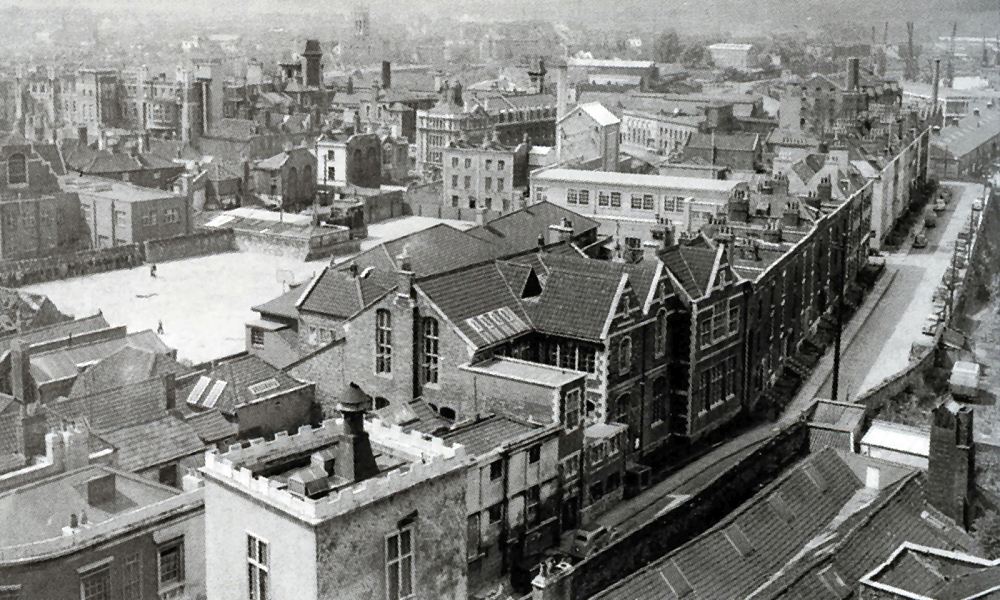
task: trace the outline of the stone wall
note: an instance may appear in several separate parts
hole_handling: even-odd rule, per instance
[[[808,428],[800,421],[785,426],[754,451],[702,486],[674,508],[654,518],[643,526],[622,536],[610,545],[565,572],[558,584],[565,592],[556,596],[564,599],[583,600],[667,554],[699,535],[750,498],[760,489],[775,479],[784,469],[804,456],[808,448]]]
[[[160,262],[221,253],[235,251],[236,247],[234,234],[231,229],[222,228],[197,231],[189,234],[144,242],[143,246],[146,260],[150,262]]]
[[[131,268],[142,264],[145,258],[142,246],[138,244],[130,244],[111,248],[95,249],[41,258],[0,262],[0,286],[16,287],[54,280],[86,275],[120,269]]]

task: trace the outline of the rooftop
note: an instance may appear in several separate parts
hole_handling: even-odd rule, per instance
[[[606,68],[621,68],[650,69],[655,67],[655,63],[651,61],[627,60],[615,59],[569,58],[567,62],[567,67]]]
[[[532,436],[541,430],[543,426],[529,424],[505,415],[488,415],[470,423],[458,425],[440,436],[450,443],[462,445],[473,456],[479,457],[490,453],[506,445]]]
[[[144,202],[168,198],[184,198],[177,194],[159,189],[142,187],[131,183],[116,180],[84,175],[69,174],[60,178],[60,184],[65,191],[108,198],[117,202]]]
[[[585,377],[584,372],[561,368],[545,364],[504,357],[494,357],[475,364],[461,366],[465,370],[498,377],[510,379],[556,388],[561,387]]]
[[[874,420],[861,440],[861,444],[886,448],[919,456],[928,457],[930,450],[930,434],[929,429],[881,420]]]
[[[736,181],[689,177],[637,174],[602,171],[594,171],[560,168],[552,168],[532,173],[532,181],[540,183],[551,182],[578,183],[582,184],[628,186],[708,192],[730,192],[743,183]]]
[[[150,330],[146,330],[87,344],[69,346],[45,352],[30,353],[31,373],[37,384],[53,381],[74,378],[81,372],[81,366],[93,364],[127,347],[131,347],[157,354],[171,354],[172,350],[164,344],[157,334]]]

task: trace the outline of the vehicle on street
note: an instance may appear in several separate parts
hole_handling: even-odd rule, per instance
[[[926,236],[922,231],[915,236],[912,246],[914,248],[925,248],[928,244]]]
[[[936,215],[932,212],[928,212],[925,214],[924,223],[925,227],[932,228],[936,227],[937,223],[937,219]]]
[[[604,525],[594,524],[593,525],[581,527],[575,532],[569,553],[573,556],[581,560],[595,553],[609,544],[612,538],[612,534]]]
[[[934,212],[940,212],[946,210],[947,204],[942,200],[938,198],[933,207]]]

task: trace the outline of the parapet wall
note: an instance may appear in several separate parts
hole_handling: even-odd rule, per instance
[[[278,433],[271,442],[259,438],[251,440],[249,446],[233,446],[223,455],[214,450],[207,453],[203,471],[208,477],[240,490],[315,525],[328,519],[346,514],[362,506],[397,493],[470,464],[471,460],[462,445],[450,446],[440,438],[426,437],[416,432],[406,432],[396,425],[387,425],[376,419],[365,422],[366,429],[373,444],[399,454],[405,454],[412,462],[387,473],[352,485],[319,499],[310,499],[295,495],[280,486],[279,482],[254,475],[246,466],[268,459],[305,452],[336,440],[343,432],[343,419],[328,419],[317,427],[302,426],[296,434]]]
[[[9,261],[0,261],[0,285],[7,287],[17,287],[37,283],[139,266],[145,261],[142,247],[138,243],[110,248],[94,249],[39,258]]]

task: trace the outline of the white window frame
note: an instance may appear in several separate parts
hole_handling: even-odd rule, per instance
[[[439,381],[440,346],[439,327],[439,322],[433,317],[427,316],[422,319],[422,348],[423,352],[422,371],[424,383],[430,385],[437,385]]]
[[[375,370],[376,374],[385,374],[387,375],[392,373],[392,316],[389,310],[385,309],[377,309],[375,323],[376,332],[375,339]]]
[[[663,357],[666,352],[667,326],[667,309],[661,308],[657,313],[655,324],[654,343],[654,353],[656,357]]]
[[[270,558],[271,554],[269,542],[247,531],[247,563],[248,567],[247,580],[249,600],[270,600],[269,584],[270,578]],[[261,547],[265,549],[263,560],[261,560]],[[261,574],[266,575],[262,579]]]
[[[384,550],[385,554],[386,600],[403,600],[415,597],[415,564],[416,560],[415,543],[415,529],[411,523],[385,536]],[[391,583],[392,577],[391,567],[397,566],[396,575],[396,594],[392,593]],[[405,533],[409,538],[409,553],[403,553],[403,537]],[[404,574],[405,558],[409,558],[408,580]],[[390,549],[395,547],[395,557],[391,556]],[[407,592],[404,585],[407,581],[410,586]]]
[[[566,430],[571,431],[576,429],[581,424],[581,412],[582,408],[581,399],[581,391],[578,387],[568,391],[565,397],[564,414],[564,423]]]
[[[102,600],[101,596],[88,593],[87,584],[88,580],[95,577],[101,577],[105,578],[106,584],[104,585],[103,598],[109,600],[113,597],[112,590],[112,585],[110,569],[111,560],[108,560],[99,565],[91,567],[79,573],[80,591],[80,596],[81,600]]]
[[[122,563],[122,573],[121,580],[123,600],[140,600],[143,594],[142,562],[139,553],[134,553],[125,557]]]

